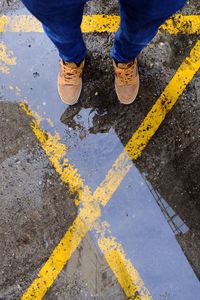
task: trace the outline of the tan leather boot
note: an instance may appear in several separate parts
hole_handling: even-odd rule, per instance
[[[77,103],[79,99],[81,93],[82,87],[82,79],[83,69],[85,64],[85,60],[78,66],[72,62],[66,62],[60,61],[60,71],[58,75],[58,92],[60,97],[63,102],[69,105],[73,105]]]
[[[137,64],[137,60],[134,61],[129,63],[120,63],[116,64],[114,60],[113,62],[115,73],[115,88],[119,101],[124,104],[130,104],[136,99],[139,89],[139,77]]]

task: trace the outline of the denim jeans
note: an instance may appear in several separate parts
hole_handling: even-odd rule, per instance
[[[120,23],[120,27],[115,36],[114,44],[111,51],[112,58],[119,62],[131,62],[151,40],[157,32],[160,25],[168,18],[178,10],[185,4],[186,0],[119,0],[120,6],[120,15],[121,19]],[[58,49],[60,57],[65,61],[69,61],[78,63],[86,56],[86,48],[82,36],[80,27],[82,19],[84,6],[87,0],[21,0],[24,4],[34,16],[42,22],[45,32]]]

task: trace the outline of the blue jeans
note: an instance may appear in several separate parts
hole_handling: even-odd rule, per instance
[[[186,0],[119,0],[120,4],[120,17],[121,15],[120,27],[115,36],[114,44],[111,53],[112,58],[119,62],[131,62],[151,40],[157,32],[160,25],[168,18],[178,10],[185,4]],[[60,56],[64,61],[69,61],[78,63],[86,56],[86,48],[82,36],[80,27],[82,19],[84,6],[87,0],[21,0],[24,4],[36,18],[42,22],[45,32],[58,49]]]

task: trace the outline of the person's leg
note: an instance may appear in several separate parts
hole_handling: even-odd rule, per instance
[[[160,25],[173,14],[178,10],[185,4],[186,0],[119,0],[120,4],[120,12],[121,18],[120,27],[116,34],[113,48],[111,53],[113,60],[126,63],[134,60],[145,46],[149,43],[156,34]]]
[[[43,25],[45,31],[48,36],[58,49],[60,57],[65,61],[78,63],[83,60],[86,54],[86,48],[84,44],[80,27],[82,19],[83,14],[84,4],[87,1],[81,0],[72,1],[66,0],[61,1],[55,0],[21,0],[27,8]]]
[[[61,58],[60,65],[60,71],[58,77],[58,93],[63,102],[70,105],[77,103],[82,89],[82,75],[85,61],[84,59],[86,55],[86,48],[82,36],[81,28],[80,27],[83,15],[83,11],[86,0],[61,0],[63,1],[55,0],[21,0],[24,4],[34,16],[42,22],[45,32],[58,49]]]
[[[160,25],[168,18],[185,4],[186,0],[119,0],[120,4],[120,14],[121,16],[120,27],[116,34],[114,44],[111,53],[115,71],[115,86],[116,92],[121,103],[126,104],[132,103],[136,98],[139,88],[139,78],[136,58],[141,51],[152,39],[156,34]]]

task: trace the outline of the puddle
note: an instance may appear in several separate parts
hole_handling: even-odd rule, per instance
[[[93,65],[95,57],[89,62],[88,72],[85,76],[85,85],[80,103],[73,107],[68,107],[61,102],[57,93],[56,84],[58,69],[58,56],[55,49],[43,33],[7,33],[2,35],[4,44],[16,59],[16,65],[9,65],[9,74],[1,73],[1,83],[0,96],[2,100],[11,101],[26,101],[31,109],[42,117],[41,128],[53,134],[59,133],[62,142],[68,146],[67,158],[79,171],[86,184],[90,187],[92,192],[98,187],[118,156],[123,150],[126,143],[141,122],[166,82],[161,80],[159,88],[153,89],[157,84],[156,77],[147,90],[148,80],[143,77],[144,87],[134,107],[125,107],[118,104],[114,91],[111,69],[111,62],[107,56],[100,73],[97,75],[99,62]],[[190,250],[187,241],[191,241],[194,228],[188,220],[194,217],[194,224],[198,223],[199,213],[196,205],[191,205],[192,211],[184,201],[181,205],[185,211],[180,213],[180,200],[185,192],[179,186],[179,194],[174,193],[175,200],[159,193],[161,186],[165,185],[165,176],[155,184],[154,177],[154,167],[151,159],[146,159],[144,163],[134,163],[131,170],[121,184],[106,207],[102,211],[101,221],[110,222],[110,229],[112,233],[122,245],[127,256],[139,273],[154,300],[197,300],[200,293],[200,286],[197,278],[200,273],[199,264],[194,262],[199,259],[199,253]],[[87,252],[88,242],[92,245],[91,255],[101,268],[101,273],[95,264],[91,265],[88,270],[84,269],[83,279],[87,282],[88,286],[83,283],[85,294],[82,294],[81,299],[91,299],[88,297],[100,296],[104,299],[126,299],[113,274],[106,263],[102,257],[102,253],[98,251],[97,240],[98,236],[94,231],[83,241],[83,251]],[[63,272],[70,274],[75,267],[80,271],[84,262],[84,255],[79,261],[79,266],[72,262],[78,259],[72,258],[71,269],[69,264]],[[47,299],[54,299],[61,289],[57,283],[47,295]],[[94,288],[94,280],[90,278],[88,272],[92,272],[98,282]],[[171,186],[175,189],[177,184],[176,177],[172,176]],[[17,14],[24,14],[26,10],[19,10]],[[197,230],[198,235],[196,240],[199,244],[199,230]],[[107,40],[106,35],[102,35],[102,40]],[[95,290],[101,284],[101,291]],[[66,278],[61,273],[61,278]],[[100,58],[100,52],[96,57]],[[108,56],[109,51],[105,50]]]

